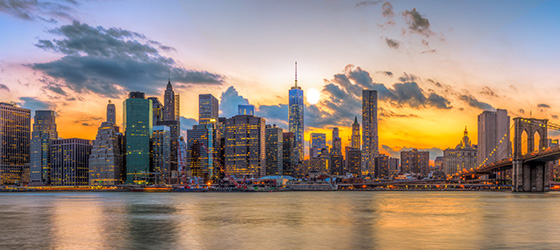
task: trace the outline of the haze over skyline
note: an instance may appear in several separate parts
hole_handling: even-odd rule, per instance
[[[347,145],[354,116],[361,122],[361,88],[379,90],[379,144],[381,152],[396,154],[402,147],[428,149],[433,153],[458,144],[467,125],[472,142],[476,143],[477,115],[487,109],[506,108],[512,117],[531,115],[558,123],[560,101],[554,96],[560,89],[556,78],[560,20],[558,14],[560,3],[553,1],[480,1],[458,2],[426,1],[295,1],[272,2],[252,1],[165,1],[0,1],[0,28],[3,34],[0,45],[0,99],[18,103],[29,109],[52,109],[56,111],[60,137],[93,139],[104,116],[107,100],[116,104],[118,125],[122,123],[122,103],[129,91],[142,91],[161,100],[169,75],[177,93],[181,95],[182,130],[186,130],[196,123],[199,94],[210,93],[220,99],[221,114],[228,117],[236,114],[237,104],[255,104],[258,116],[266,117],[267,122],[287,129],[288,113],[288,90],[294,83],[294,61],[298,61],[298,83],[306,95],[311,88],[321,90],[320,102],[315,105],[308,104],[305,110],[306,141],[312,132],[325,132],[329,141],[332,126],[340,127],[343,146]]]

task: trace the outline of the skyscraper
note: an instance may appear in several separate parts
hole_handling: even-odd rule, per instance
[[[259,178],[265,175],[266,170],[265,139],[265,118],[246,115],[238,115],[226,120],[225,130],[225,168],[228,173],[237,177],[250,177]]]
[[[321,155],[322,149],[326,149],[327,148],[326,143],[326,134],[322,133],[311,133],[310,157],[312,158],[317,157]]]
[[[157,97],[148,97],[148,99],[152,101],[153,122],[153,126],[156,126],[158,122],[159,122],[163,121],[164,109],[164,108],[163,104],[159,101]]]
[[[144,93],[140,92],[131,92],[128,99],[125,100],[123,105],[124,109],[124,116],[123,121],[125,133],[126,147],[126,170],[127,174],[126,183],[130,184],[139,183],[145,183],[148,177],[148,173],[150,172],[150,137],[152,136],[153,114],[151,100],[144,98]]]
[[[152,143],[151,147],[152,155],[152,162],[153,172],[155,176],[155,183],[160,184],[169,184],[171,179],[170,170],[171,146],[171,137],[170,128],[162,125],[158,125],[153,127]]]
[[[31,144],[31,152],[30,156],[31,160],[30,173],[30,185],[50,185],[50,142],[58,138],[55,116],[55,112],[51,110],[36,110],[35,112]]]
[[[176,114],[175,110],[176,106],[175,99],[175,94],[172,86],[170,81],[169,79],[164,95],[164,113],[163,120],[167,121],[172,120],[176,120]]]
[[[213,122],[217,122],[219,117],[219,102],[213,95],[209,94],[200,94],[199,97],[199,124],[213,123],[211,122],[213,119]]]
[[[119,127],[108,120],[102,123],[98,130],[96,138],[92,143],[93,144],[90,156],[89,157],[89,185],[115,185],[122,184],[126,175],[126,172],[123,163],[124,152],[123,151],[123,135],[119,131]],[[108,107],[107,113],[111,112]]]
[[[116,112],[115,105],[109,100],[108,102],[106,114],[107,118],[106,119],[107,122],[112,124],[116,125]]]
[[[357,117],[355,117],[355,120],[353,124],[352,125],[352,130],[351,143],[351,147],[356,149],[360,149],[360,126],[357,120]]]
[[[339,131],[338,127],[334,127],[332,133],[332,147],[331,154],[334,155],[342,155],[342,150],[341,139],[339,136]]]
[[[254,111],[255,109],[254,105],[238,105],[238,115],[254,115]]]
[[[216,123],[208,122],[204,124],[194,125],[192,129],[187,131],[187,168],[191,169],[192,176],[204,178],[206,180],[210,180],[216,177],[215,168],[216,164],[215,161],[217,150],[216,145]]]
[[[297,61],[296,63],[295,80],[295,84],[289,91],[289,132],[294,133],[295,147],[296,162],[301,162],[304,158],[304,98],[304,94],[302,88],[297,86]]]
[[[30,155],[30,110],[28,109],[17,107],[15,105],[6,103],[0,103],[0,184],[13,184],[21,181],[23,172],[29,171]]]
[[[89,185],[89,157],[92,147],[89,140],[75,138],[69,139],[59,139],[51,141],[51,186],[84,186]]]
[[[401,171],[404,173],[417,173],[425,175],[429,174],[429,151],[418,151],[417,149],[413,149],[408,151],[401,151]]]
[[[283,130],[275,125],[274,126],[266,125],[266,138],[265,142],[266,146],[266,175],[283,175]]]
[[[296,164],[294,150],[295,141],[294,140],[294,134],[291,132],[284,132],[283,135],[283,174],[286,175],[294,176],[295,174],[295,169]]]
[[[367,172],[372,172],[374,167],[374,158],[379,155],[378,144],[378,131],[377,102],[378,94],[376,90],[363,90],[362,93],[362,154],[363,158],[362,162],[364,166],[364,170]]]
[[[507,110],[502,109],[498,109],[495,111],[483,111],[478,117],[478,135],[477,158],[477,166],[483,163],[490,163],[511,157],[512,151],[510,136],[510,117],[507,113]],[[499,145],[496,151],[492,155],[492,151]]]

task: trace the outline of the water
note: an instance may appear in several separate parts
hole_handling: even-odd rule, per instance
[[[560,245],[560,193],[532,194],[481,192],[294,192],[272,193],[98,193],[84,192],[54,193],[0,193],[0,249],[12,248],[39,249],[558,249]]]

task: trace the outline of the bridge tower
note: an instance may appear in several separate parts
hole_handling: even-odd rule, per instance
[[[525,156],[529,155],[535,151],[541,151],[547,147],[548,139],[547,135],[548,119],[544,119],[524,118],[518,117],[513,119],[514,121],[514,139],[513,143],[514,147],[513,152],[513,183],[512,192],[544,192],[549,191],[549,182],[550,164],[546,161],[524,161]],[[540,137],[539,142],[539,147],[535,149],[535,136],[537,133]],[[527,154],[523,155],[522,148],[525,142],[527,146]],[[522,135],[525,131],[527,135],[527,141],[522,141]]]

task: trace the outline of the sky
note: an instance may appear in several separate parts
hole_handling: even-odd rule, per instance
[[[169,77],[181,100],[182,130],[190,129],[198,117],[198,94],[211,93],[221,101],[221,116],[232,117],[238,104],[256,105],[256,114],[265,118],[267,122],[287,129],[288,111],[288,90],[294,83],[294,62],[298,64],[298,84],[303,90],[318,89],[321,95],[318,104],[307,103],[305,110],[306,140],[313,131],[327,133],[327,141],[331,140],[331,129],[339,126],[343,144],[347,145],[354,116],[361,122],[361,89],[379,90],[379,146],[382,152],[395,156],[403,149],[416,148],[431,151],[431,158],[442,155],[442,150],[459,144],[466,125],[472,143],[477,144],[477,115],[486,110],[507,109],[510,116],[545,118],[559,124],[560,91],[558,55],[560,51],[560,1],[293,1],[205,1],[47,0],[0,0],[0,101],[16,103],[30,109],[52,109],[56,111],[59,137],[94,139],[98,127],[105,118],[105,109],[108,99],[116,103],[117,113],[122,114],[122,103],[130,91],[142,91],[161,100]],[[117,115],[117,122],[122,124],[122,115]]]

